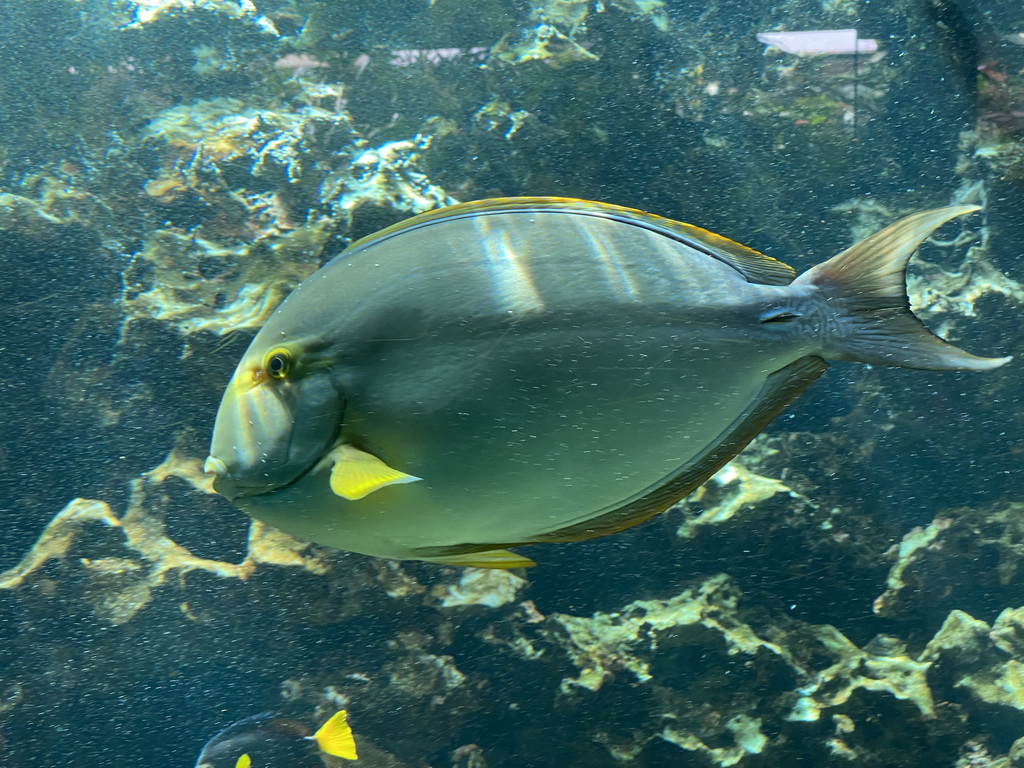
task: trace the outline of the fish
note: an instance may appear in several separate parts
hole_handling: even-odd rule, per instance
[[[627,529],[673,506],[716,473],[826,370],[829,360],[933,370],[989,370],[1012,359],[977,357],[933,335],[911,311],[905,283],[907,262],[923,240],[945,222],[980,209],[972,205],[955,205],[911,214],[798,276],[789,265],[705,229],[616,205],[567,198],[521,197],[463,203],[418,215],[357,241],[292,290],[257,333],[226,387],[217,413],[206,468],[215,490],[250,516],[301,539],[376,557],[488,568],[529,567],[535,562],[509,548],[530,544],[586,540]]]
[[[303,723],[268,712],[248,717],[231,725],[215,734],[203,747],[196,761],[195,768],[304,768],[321,768],[324,764],[319,755],[324,754],[351,760],[357,760],[357,752],[353,734],[347,722],[347,710],[339,710],[313,736]]]

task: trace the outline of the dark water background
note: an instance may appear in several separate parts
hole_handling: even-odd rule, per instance
[[[942,204],[972,185],[984,190],[986,212],[968,224],[989,231],[988,262],[1020,282],[1024,221],[1024,44],[1024,10],[1012,2],[782,3],[667,3],[661,27],[631,4],[589,7],[585,29],[558,28],[598,59],[580,58],[565,41],[538,59],[515,61],[544,19],[527,2],[227,2],[166,10],[143,23],[133,2],[0,2],[0,268],[8,309],[0,340],[6,372],[0,379],[0,571],[17,566],[53,516],[73,498],[101,499],[121,515],[135,480],[175,448],[201,459],[222,389],[253,332],[185,334],[174,322],[140,314],[124,297],[191,269],[224,282],[228,301],[257,249],[295,237],[287,226],[261,240],[233,209],[229,193],[285,194],[295,228],[322,215],[332,222],[308,248],[280,252],[307,272],[355,239],[412,213],[400,193],[345,212],[323,192],[327,171],[352,160],[347,148],[434,136],[409,166],[457,200],[519,194],[574,196],[642,208],[717,231],[804,269],[849,245],[861,213],[877,227],[908,211]],[[686,721],[712,747],[729,747],[724,701],[757,695],[768,748],[740,765],[955,766],[969,757],[1001,760],[1024,733],[1024,711],[971,698],[939,664],[928,674],[940,715],[928,720],[909,702],[861,689],[811,725],[779,717],[797,679],[765,676],[714,638],[665,636],[649,657],[658,692],[622,672],[596,692],[560,696],[558,682],[576,671],[550,636],[530,635],[547,656],[533,663],[485,637],[530,628],[513,607],[442,610],[429,591],[456,583],[461,572],[417,562],[400,567],[422,590],[390,598],[387,566],[356,555],[323,552],[327,574],[263,565],[245,582],[198,571],[169,575],[138,614],[114,624],[99,606],[137,577],[98,579],[81,560],[120,556],[149,567],[114,528],[84,523],[69,550],[0,595],[0,766],[190,766],[212,732],[259,711],[280,710],[314,725],[332,711],[324,687],[344,691],[367,766],[618,766],[598,737],[641,742],[633,761],[640,766],[708,766],[715,760],[658,739],[664,708],[688,706]],[[918,654],[954,609],[991,624],[1003,608],[1020,606],[1022,579],[1006,563],[1024,555],[1024,534],[994,514],[1022,501],[1019,471],[1024,451],[1022,393],[1017,362],[987,375],[878,370],[839,363],[768,430],[786,448],[759,470],[842,512],[847,538],[840,542],[779,498],[687,540],[675,535],[690,506],[608,539],[530,550],[538,564],[522,594],[544,615],[618,611],[635,599],[666,599],[718,572],[732,576],[752,627],[781,638],[797,623],[834,626],[858,647],[889,634]],[[298,180],[289,181],[282,162],[256,175],[247,139],[216,146],[218,127],[189,147],[146,132],[168,109],[224,97],[278,115],[296,115],[322,84],[345,85],[333,108],[350,119],[349,128],[267,129],[291,140],[306,160]],[[168,538],[200,557],[235,563],[245,557],[248,520],[225,502],[172,478],[146,497]],[[923,561],[912,596],[890,617],[872,611],[894,560],[884,553],[912,529],[942,516],[967,521],[937,561]],[[974,316],[926,315],[933,327],[950,318],[956,343],[980,354],[1020,354],[1020,298],[994,293],[977,300]],[[754,36],[761,31],[850,27],[879,43],[881,54],[810,61],[769,51]],[[204,238],[238,254],[210,266],[151,246],[158,230]],[[421,673],[416,650],[452,658],[468,682],[450,691]],[[395,67],[392,51],[476,47],[484,54]],[[836,730],[833,714],[854,720],[856,758],[841,757],[825,746]],[[926,245],[921,257],[955,273],[966,250]],[[307,73],[277,66],[288,55],[310,57]],[[479,745],[485,764],[451,754],[468,743]],[[152,181],[188,179],[162,196]],[[301,680],[298,694],[281,696],[286,680]],[[517,108],[530,116],[507,138]],[[491,128],[482,109],[501,102]],[[203,56],[221,64],[198,71]]]

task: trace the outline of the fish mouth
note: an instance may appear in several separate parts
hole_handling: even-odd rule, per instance
[[[204,463],[203,468],[204,473],[219,476],[226,475],[228,471],[225,463],[217,457],[211,455],[207,457]]]
[[[265,482],[259,482],[259,478],[255,478],[256,482],[247,482],[230,471],[228,465],[221,459],[211,454],[206,459],[203,466],[204,474],[213,475],[213,489],[219,494],[232,501],[240,497],[261,495],[275,490],[280,486],[274,485],[269,485]]]
[[[206,459],[203,466],[204,473],[213,476],[213,488],[215,492],[233,502],[240,498],[261,496],[273,493],[296,483],[312,471],[318,466],[319,461],[313,462],[286,482],[271,483],[266,475],[254,477],[248,480],[231,472],[227,464],[219,458],[211,454]]]

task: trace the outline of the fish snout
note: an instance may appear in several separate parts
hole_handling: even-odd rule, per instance
[[[213,475],[213,488],[216,492],[229,500],[233,500],[239,496],[244,495],[243,490],[235,478],[235,473],[231,471],[226,463],[221,459],[211,454],[206,459],[203,466],[204,474]]]
[[[228,470],[226,464],[220,459],[210,454],[206,459],[203,466],[204,473],[219,476],[224,476],[228,474]]]

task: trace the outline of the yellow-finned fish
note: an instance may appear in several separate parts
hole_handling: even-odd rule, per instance
[[[789,266],[711,232],[632,209],[563,198],[505,198],[462,204],[417,216],[357,242],[298,286],[258,333],[234,373],[220,404],[206,470],[216,475],[214,487],[248,514],[297,537],[367,555],[499,568],[534,564],[506,547],[531,543],[581,540],[616,532],[663,511],[707,480],[827,368],[826,359],[936,370],[986,370],[1011,359],[976,357],[934,336],[911,312],[905,286],[905,266],[920,243],[942,223],[978,208],[963,204],[910,215],[797,277]]]
[[[314,735],[300,722],[268,713],[251,716],[233,724],[214,735],[204,746],[195,764],[195,768],[312,768],[324,768],[320,753],[351,760],[357,760],[357,752],[353,734],[347,722],[347,710],[339,710]]]

